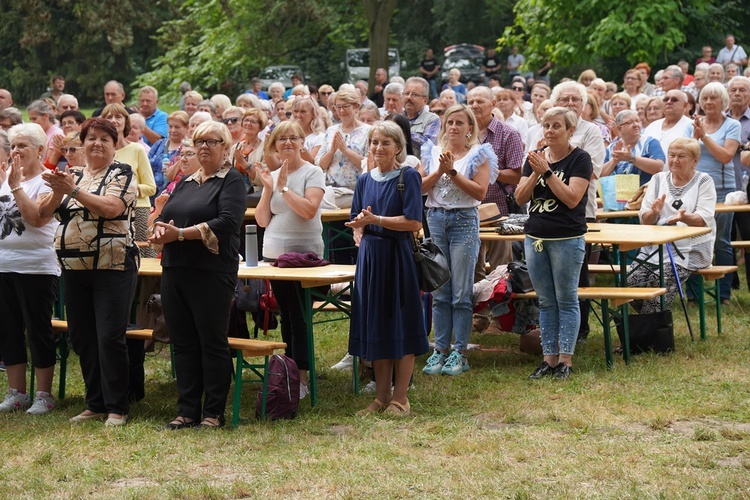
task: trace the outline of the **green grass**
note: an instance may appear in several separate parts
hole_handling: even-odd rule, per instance
[[[724,335],[717,337],[714,316],[709,312],[709,339],[691,343],[678,302],[674,305],[676,352],[669,356],[638,355],[627,368],[619,357],[613,370],[605,370],[602,337],[592,315],[592,338],[576,351],[574,376],[570,381],[526,380],[540,359],[519,352],[517,335],[484,336],[473,334],[471,341],[495,351],[469,353],[472,369],[458,378],[424,376],[420,371],[425,359],[419,360],[414,389],[409,393],[414,415],[402,419],[379,416],[355,417],[354,412],[368,404],[370,397],[352,395],[350,374],[328,370],[345,352],[348,332],[345,322],[324,323],[315,327],[319,374],[319,405],[313,409],[304,399],[297,420],[262,424],[253,419],[256,385],[246,386],[241,427],[217,432],[167,431],[162,428],[176,413],[176,391],[170,377],[167,350],[146,359],[147,398],[131,407],[131,422],[123,429],[105,429],[100,421],[73,426],[66,420],[84,409],[82,385],[75,355],[70,358],[68,396],[50,415],[33,418],[24,414],[0,415],[0,486],[7,497],[228,498],[356,498],[366,496],[385,498],[574,498],[747,498],[750,494],[750,366],[746,360],[750,339],[747,327],[750,295],[745,291],[735,294],[732,306],[724,313]],[[697,309],[691,308],[692,322],[697,329]],[[0,391],[6,391],[6,377],[1,377]]]

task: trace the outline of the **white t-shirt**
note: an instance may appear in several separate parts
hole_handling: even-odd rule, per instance
[[[687,127],[692,124],[692,120],[684,115],[670,130],[663,130],[662,127],[665,119],[660,119],[655,121],[647,126],[643,133],[643,136],[652,137],[659,141],[665,156],[667,156],[669,146],[675,139],[684,137],[684,133]],[[663,171],[668,171],[668,162],[665,162]]]
[[[22,217],[14,196],[10,191],[7,181],[0,186],[0,272],[43,275],[60,275],[60,267],[54,247],[54,236],[59,223],[54,217],[42,227],[33,227],[25,221]],[[35,200],[41,195],[51,192],[51,188],[45,185],[41,174],[20,184],[29,198]]]
[[[316,133],[314,132],[309,135],[305,137],[304,146],[309,152],[316,147],[322,146],[325,142],[325,133]]]

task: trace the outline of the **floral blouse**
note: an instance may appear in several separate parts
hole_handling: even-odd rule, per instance
[[[337,151],[333,156],[330,166],[326,172],[326,184],[336,187],[344,187],[354,190],[356,186],[357,179],[362,172],[360,165],[355,164],[348,159],[341,151]],[[371,127],[367,124],[362,124],[350,133],[341,133],[344,137],[345,142],[348,147],[362,156],[367,156],[368,146],[368,135]],[[333,139],[336,133],[340,128],[340,124],[336,124],[326,129],[324,143],[321,147],[316,158],[316,164],[320,166],[320,160],[332,147]]]

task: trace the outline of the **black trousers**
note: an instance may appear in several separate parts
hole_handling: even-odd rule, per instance
[[[209,418],[223,419],[231,381],[232,363],[227,338],[227,333],[231,303],[237,280],[236,274],[220,273],[184,268],[163,268],[161,290],[163,312],[173,347],[178,397],[178,414],[189,419],[198,420]]]
[[[58,293],[58,277],[53,275],[39,275],[12,273],[0,273],[0,349],[3,354],[5,364],[9,366],[28,363],[25,332],[27,330],[33,365],[37,368],[48,368],[55,365],[56,361],[54,332],[51,325],[52,309]]]
[[[271,286],[279,306],[281,331],[283,341],[287,344],[286,355],[294,360],[300,370],[309,370],[309,353],[307,335],[307,327],[304,317],[304,312],[299,302],[298,295],[303,293],[298,282],[290,281],[271,280]]]
[[[581,319],[578,336],[579,339],[583,339],[587,338],[590,331],[589,323],[590,305],[590,300],[579,300],[579,307]],[[579,277],[579,287],[590,287],[590,278],[588,270],[588,265],[592,251],[592,244],[585,244],[585,257]]]
[[[736,230],[741,240],[750,240],[750,213],[742,212],[736,212],[733,219]],[[745,272],[746,276],[746,284],[750,290],[750,263],[749,254],[746,250],[745,260],[746,258],[746,268]],[[736,253],[735,258],[736,260]]]
[[[128,414],[129,408],[128,394],[129,386],[129,361],[125,335],[136,285],[137,268],[133,253],[127,257],[125,271],[62,271],[69,333],[72,346],[80,359],[81,370],[86,387],[86,398],[87,409],[100,413]]]

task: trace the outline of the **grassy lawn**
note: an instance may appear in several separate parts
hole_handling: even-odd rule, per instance
[[[304,399],[297,420],[262,424],[253,419],[256,386],[248,385],[243,398],[243,421],[239,428],[210,432],[164,430],[164,424],[176,414],[176,392],[170,375],[167,349],[146,359],[147,397],[131,407],[131,422],[123,429],[105,429],[101,422],[72,425],[66,420],[84,409],[83,388],[75,355],[70,358],[68,396],[51,414],[35,418],[22,414],[0,415],[0,485],[8,497],[225,498],[354,498],[365,496],[384,498],[568,498],[572,497],[611,498],[746,498],[750,496],[750,366],[744,357],[750,346],[749,322],[750,296],[745,290],[735,295],[723,318],[724,334],[717,338],[715,316],[709,312],[709,341],[691,343],[679,303],[674,307],[677,352],[669,356],[639,355],[627,368],[618,357],[614,371],[605,370],[602,336],[592,314],[592,337],[576,351],[574,376],[570,381],[526,380],[540,359],[519,352],[517,335],[472,335],[471,342],[481,344],[485,350],[468,355],[473,369],[456,378],[415,375],[415,388],[409,394],[414,414],[402,419],[379,416],[355,417],[355,411],[367,405],[372,397],[352,395],[350,374],[328,370],[345,352],[349,323],[328,323],[316,326],[320,398],[315,409]],[[690,308],[697,337],[697,308]],[[7,379],[0,376],[0,391],[7,391]]]

